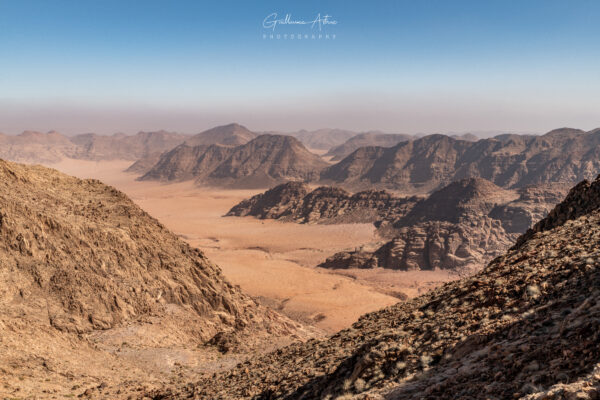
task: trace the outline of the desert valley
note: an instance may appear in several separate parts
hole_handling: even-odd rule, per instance
[[[0,246],[2,307],[0,313],[0,393],[4,398],[211,399],[258,398],[399,399],[412,398],[598,398],[600,394],[600,278],[598,253],[600,208],[600,130],[557,129],[542,135],[504,134],[482,139],[467,135],[411,135],[326,129],[292,132],[256,132],[234,122],[191,135],[163,131],[111,135],[26,132],[18,135],[0,135]]]

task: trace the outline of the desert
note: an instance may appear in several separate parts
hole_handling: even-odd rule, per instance
[[[600,400],[600,157],[599,2],[558,0],[498,1],[274,1],[112,0],[92,1],[0,0],[0,400],[506,400]],[[292,18],[265,25],[274,14]]]

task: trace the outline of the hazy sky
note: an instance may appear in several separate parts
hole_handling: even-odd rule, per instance
[[[357,130],[378,129],[397,132],[500,131],[546,131],[563,125],[587,129],[600,126],[600,1],[591,0],[365,1],[220,1],[84,0],[60,1],[0,0],[0,132],[17,133],[26,129],[57,130],[68,134],[93,131],[103,133],[164,129],[191,132],[234,121],[256,130],[293,130],[301,128],[337,127]],[[290,21],[306,21],[310,24],[276,25],[274,30],[263,27],[265,18],[274,12],[279,20],[290,14]],[[337,24],[309,25],[320,15]],[[300,34],[302,39],[284,39],[283,34]]]

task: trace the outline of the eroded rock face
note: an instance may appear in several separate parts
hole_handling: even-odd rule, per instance
[[[561,188],[554,189],[529,187],[515,191],[508,191],[480,178],[472,178],[452,183],[415,204],[408,213],[396,219],[377,221],[378,230],[382,236],[392,239],[368,255],[364,250],[343,252],[333,255],[318,266],[326,268],[351,268],[365,261],[364,267],[379,267],[403,270],[424,270],[447,269],[458,271],[470,271],[475,270],[506,250],[530,225],[527,221],[534,216],[544,217],[564,192]]]
[[[393,220],[407,213],[419,199],[418,197],[397,197],[385,191],[365,191],[353,194],[339,188],[331,187],[320,187],[312,191],[307,184],[296,182],[289,182],[276,187],[242,202],[235,206],[228,212],[226,216],[253,216],[263,219],[277,219],[302,223],[349,223],[372,222],[379,220]]]
[[[67,332],[86,333],[114,328],[152,316],[168,315],[170,305],[186,311],[181,333],[201,342],[222,331],[268,330],[284,332],[295,327],[284,318],[259,306],[250,298],[224,280],[218,267],[210,262],[202,252],[187,245],[137,206],[122,193],[95,180],[80,180],[43,167],[31,167],[0,161],[0,299],[0,317],[5,317],[16,310],[42,307],[52,327]]]
[[[446,269],[464,272],[478,269],[488,261],[500,254],[513,243],[518,235],[506,233],[500,221],[484,216],[454,223],[439,221],[422,222],[414,225],[393,230],[393,239],[387,242],[373,252],[369,252],[362,250],[336,253],[318,266],[325,268],[374,268],[379,267],[400,270],[429,270]]]
[[[483,178],[507,189],[543,184],[556,183],[571,185],[583,179],[593,179],[600,171],[600,134],[596,131],[584,132],[579,129],[557,129],[542,136],[506,135],[472,142],[456,139],[443,135],[432,135],[399,144],[391,148],[377,147],[362,147],[339,162],[323,171],[320,178],[326,183],[332,182],[355,189],[375,186],[381,188],[400,190],[406,193],[426,193],[440,188],[454,181],[474,177]]]
[[[448,283],[424,295],[363,316],[350,328],[342,331],[325,340],[315,340],[290,346],[239,365],[233,369],[179,388],[152,393],[166,399],[181,399],[196,396],[210,398],[280,398],[293,399],[322,398],[396,399],[517,398],[594,398],[599,396],[600,364],[600,204],[595,194],[600,182],[582,184],[542,223],[537,231],[523,236],[519,245],[493,260],[482,272],[468,278]]]

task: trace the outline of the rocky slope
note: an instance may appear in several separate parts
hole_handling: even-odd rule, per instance
[[[500,399],[515,398],[544,399],[592,399],[600,396],[600,204],[598,200],[600,180],[578,186],[534,231],[524,236],[517,245],[493,261],[479,274],[443,285],[427,294],[362,317],[353,326],[326,339],[293,345],[240,364],[233,369],[190,384],[152,393],[155,399],[211,398],[300,399],[318,398],[327,399],[427,399]]]
[[[59,161],[65,157],[76,157],[79,151],[78,146],[72,143],[69,138],[55,131],[51,131],[47,133],[43,133],[32,131],[26,131],[18,135],[10,135],[0,134],[0,158],[15,161],[29,163],[54,163]]]
[[[352,137],[342,144],[331,148],[325,155],[331,157],[331,161],[337,161],[341,160],[359,148],[369,146],[391,147],[396,145],[399,143],[415,139],[415,136],[404,134],[388,134],[380,132],[365,132]]]
[[[571,185],[583,179],[590,179],[600,172],[600,134],[596,131],[585,132],[566,128],[556,130],[541,136],[509,135],[472,142],[454,139],[444,135],[432,135],[399,144],[391,148],[373,147],[362,147],[339,162],[323,171],[321,177],[324,182],[332,182],[353,188],[376,187],[421,193],[429,192],[457,180],[473,177],[481,177],[505,188],[519,188],[534,184],[558,183]]]
[[[228,147],[216,145],[206,146],[191,146],[184,144],[162,155],[158,163],[139,179],[146,180],[178,181],[193,179],[199,184],[235,187],[266,187],[289,180],[311,181],[317,179],[321,170],[328,165],[321,158],[310,152],[296,139],[290,136],[276,135],[262,135],[238,147]]]
[[[384,191],[366,191],[352,194],[342,189],[331,187],[320,187],[312,191],[307,184],[300,182],[289,182],[277,186],[263,193],[243,201],[231,209],[226,216],[253,216],[263,219],[276,219],[301,223],[350,223],[373,222],[379,220],[394,220],[407,213],[420,198],[414,197],[404,198],[396,197]]]
[[[261,306],[224,280],[218,267],[211,263],[200,251],[189,246],[138,207],[122,193],[95,180],[80,180],[43,167],[29,167],[0,160],[0,312],[0,395],[7,388],[25,391],[26,383],[37,397],[36,383],[56,379],[60,390],[64,389],[65,377],[71,377],[69,389],[75,381],[96,380],[95,372],[86,368],[85,360],[77,357],[79,351],[91,360],[103,360],[114,368],[126,368],[112,374],[112,381],[129,376],[130,361],[147,363],[148,370],[152,370],[153,355],[172,350],[171,360],[157,361],[173,368],[173,358],[184,364],[193,362],[194,347],[210,345],[223,352],[249,350],[268,342],[269,347],[280,337],[302,337],[305,333],[299,325]],[[124,360],[118,361],[113,354],[123,352]]]

